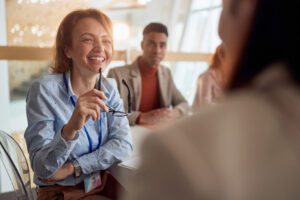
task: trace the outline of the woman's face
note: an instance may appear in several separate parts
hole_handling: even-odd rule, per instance
[[[220,19],[219,26],[219,35],[222,40],[225,53],[226,57],[226,62],[224,71],[225,75],[225,79],[229,79],[235,69],[232,67],[235,66],[235,63],[240,55],[247,39],[251,26],[255,11],[256,5],[258,0],[223,0],[223,8]]]
[[[238,44],[245,39],[249,30],[253,17],[256,6],[257,0],[223,0],[223,8],[220,19],[219,24],[219,34],[222,40],[226,47],[230,47]]]
[[[68,58],[72,59],[73,65],[73,70],[77,70],[82,74],[86,75],[98,73],[101,67],[103,72],[110,62],[112,58],[113,47],[112,40],[102,25],[98,21],[93,18],[83,18],[76,24],[72,31],[72,46],[65,49],[65,52]]]

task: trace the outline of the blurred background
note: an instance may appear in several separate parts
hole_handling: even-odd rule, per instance
[[[33,56],[32,60],[28,57],[22,58],[23,49],[19,54],[15,53],[22,47],[30,47],[26,53],[31,55],[34,50],[42,52],[53,47],[58,26],[64,16],[74,9],[87,8],[96,8],[103,11],[113,20],[114,29],[115,50],[124,53],[124,57],[117,58],[110,64],[110,68],[131,62],[140,52],[140,43],[142,39],[142,29],[150,22],[160,22],[166,24],[169,30],[168,51],[177,53],[165,60],[163,64],[171,68],[175,83],[191,105],[196,87],[196,78],[207,69],[209,62],[207,55],[213,53],[220,40],[217,33],[219,16],[222,8],[221,0],[0,0],[0,81],[1,85],[0,100],[1,113],[0,122],[1,129],[7,132],[24,131],[27,125],[25,109],[25,100],[27,91],[32,82],[47,73],[52,61],[51,57],[43,58]],[[11,51],[11,55],[5,55]],[[133,52],[136,54],[128,55]]]
[[[23,137],[23,133],[27,126],[25,98],[28,90],[33,81],[48,73],[53,59],[53,49],[57,28],[64,16],[73,10],[84,8],[95,8],[103,11],[112,19],[114,26],[115,56],[109,68],[131,63],[141,52],[140,43],[142,39],[143,28],[150,22],[162,22],[169,28],[168,53],[163,64],[170,68],[176,85],[191,105],[194,97],[197,77],[207,69],[209,64],[211,55],[220,41],[218,34],[218,22],[222,7],[221,0],[0,0],[0,129],[14,136]],[[0,192],[11,191],[12,187],[8,183],[0,169],[1,185],[0,183]],[[26,149],[23,138],[19,144]]]

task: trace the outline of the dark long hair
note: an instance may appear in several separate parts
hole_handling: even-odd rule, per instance
[[[300,12],[300,0],[258,0],[258,3],[253,23],[248,40],[246,43],[240,58],[237,63],[236,70],[230,83],[229,89],[235,89],[246,85],[257,75],[272,64],[281,61],[287,63],[287,69],[292,75],[296,82],[300,85],[300,54],[299,50],[300,44],[300,34],[299,30]]]

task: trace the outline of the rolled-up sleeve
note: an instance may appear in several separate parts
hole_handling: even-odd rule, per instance
[[[72,141],[65,141],[61,136],[61,127],[56,133],[54,126],[55,115],[53,109],[53,105],[51,105],[51,95],[48,94],[46,86],[41,84],[40,82],[35,82],[31,87],[27,95],[26,103],[27,103],[26,109],[28,122],[28,126],[25,132],[25,137],[32,167],[35,173],[38,177],[47,178],[51,177],[67,160],[78,139],[78,132]]]

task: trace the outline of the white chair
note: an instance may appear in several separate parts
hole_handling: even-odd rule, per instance
[[[0,130],[0,161],[2,163],[14,189],[14,191],[9,194],[9,199],[20,199],[33,200],[35,195],[33,195],[30,179],[29,169],[27,161],[25,156],[22,150],[17,142],[8,134]]]

